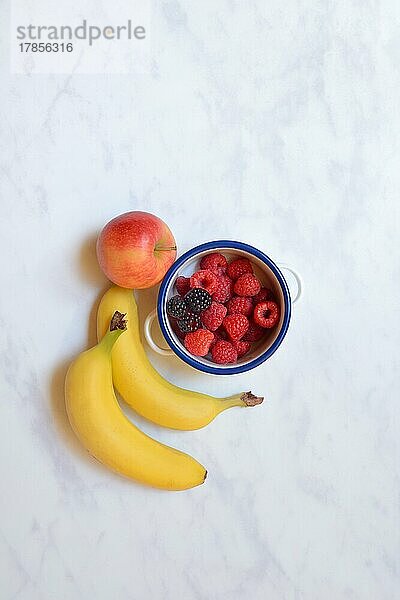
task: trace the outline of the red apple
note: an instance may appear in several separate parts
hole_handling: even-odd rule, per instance
[[[159,218],[152,214],[140,211],[131,211],[123,214],[113,219],[105,225],[97,240],[97,254],[99,263],[106,276],[114,283],[124,288],[137,289],[148,288],[158,283],[175,260],[176,256],[176,242],[168,226]]]

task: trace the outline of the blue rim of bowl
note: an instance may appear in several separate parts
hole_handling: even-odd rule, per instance
[[[157,303],[157,314],[161,330],[167,342],[176,355],[189,365],[203,372],[220,375],[226,375],[243,373],[255,368],[269,358],[278,348],[282,342],[287,332],[291,316],[291,304],[289,288],[283,275],[275,263],[265,254],[256,248],[248,244],[231,240],[219,240],[204,243],[191,249],[178,258],[168,270],[160,286]],[[166,322],[168,318],[164,309],[167,289],[179,268],[189,259],[203,251],[209,251],[226,248],[245,251],[258,258],[268,266],[277,278],[283,293],[285,309],[283,322],[279,333],[273,344],[259,356],[248,363],[234,367],[230,367],[207,365],[182,351],[170,334]]]

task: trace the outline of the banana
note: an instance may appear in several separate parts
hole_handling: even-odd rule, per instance
[[[224,410],[237,406],[253,406],[262,402],[264,398],[255,396],[250,391],[225,398],[217,398],[204,394],[183,389],[172,384],[163,378],[153,367],[148,359],[141,342],[139,331],[139,323],[137,306],[132,290],[113,286],[104,295],[99,306],[97,316],[97,324],[98,340],[104,336],[112,316],[116,310],[126,313],[128,324],[128,331],[116,343],[112,351],[112,368],[114,385],[126,403],[142,416],[162,426],[180,430],[195,430],[205,426]]]
[[[87,450],[98,460],[116,472],[151,486],[168,490],[182,490],[191,488],[203,483],[208,472],[195,459],[184,453],[160,443],[146,435],[133,425],[122,412],[115,396],[112,379],[111,350],[126,328],[122,313],[116,312],[111,320],[110,328],[98,345],[80,354],[70,366],[66,378],[65,391],[67,412],[72,428]]]

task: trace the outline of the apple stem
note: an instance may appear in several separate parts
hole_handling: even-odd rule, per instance
[[[176,250],[177,248],[176,246],[166,247],[164,247],[156,245],[155,247],[155,251],[167,251]]]

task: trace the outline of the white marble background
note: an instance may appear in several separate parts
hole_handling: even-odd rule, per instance
[[[399,286],[400,4],[394,0],[204,1],[200,3],[171,0],[153,4],[152,73],[137,75],[10,75],[7,17],[0,38],[1,62],[1,285],[0,520],[0,587],[2,600],[176,600],[394,600],[400,597],[399,440]],[[95,304],[107,284],[96,264],[93,245],[98,230],[112,216],[135,207],[155,212],[170,224],[182,250],[208,239],[226,237],[248,241],[296,267],[303,274],[307,293],[296,308],[286,342],[268,363],[249,374],[226,380],[195,373],[175,359],[150,356],[162,373],[177,383],[222,396],[247,387],[267,394],[267,402],[257,410],[225,412],[209,428],[193,433],[171,432],[140,421],[143,430],[196,456],[210,469],[206,485],[185,493],[161,493],[118,478],[87,457],[69,431],[63,403],[63,380],[70,358],[94,341]],[[154,290],[141,294],[142,311],[154,302]]]

